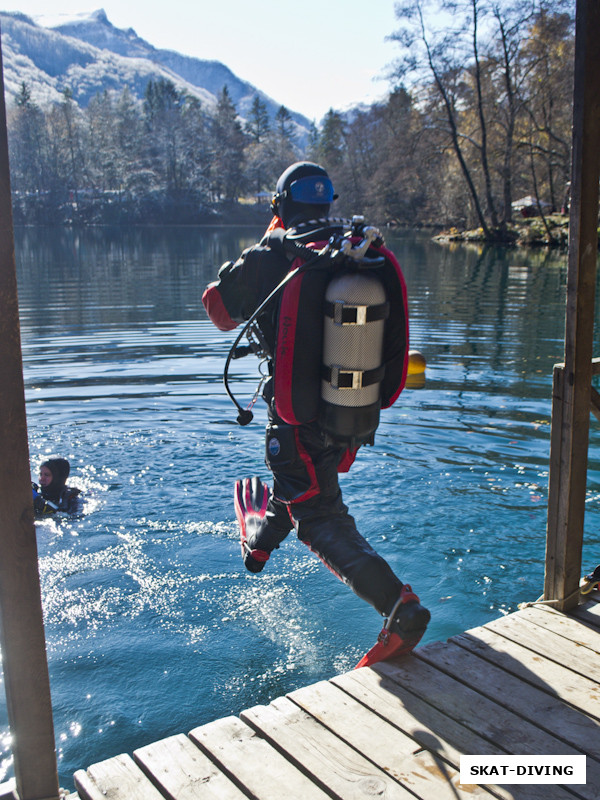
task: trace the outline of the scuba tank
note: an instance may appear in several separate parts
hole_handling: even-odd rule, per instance
[[[325,294],[323,336],[323,364],[321,386],[321,399],[318,417],[321,428],[328,437],[347,444],[352,449],[363,443],[372,444],[375,431],[378,427],[381,402],[381,384],[385,371],[383,364],[384,332],[385,322],[390,312],[383,284],[372,270],[358,271],[352,270],[335,275],[328,284]]]

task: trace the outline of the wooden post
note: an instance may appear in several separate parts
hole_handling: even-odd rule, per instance
[[[581,569],[591,393],[593,332],[596,272],[598,249],[597,231],[600,164],[600,0],[577,0],[571,192],[565,343],[565,364],[556,366],[554,376],[544,599],[555,601],[558,609],[567,610],[577,604]]]
[[[34,522],[26,420],[15,263],[1,43],[0,39],[0,389],[0,634],[9,721],[12,735],[16,788],[20,800],[48,800],[59,797],[56,756],[38,569],[38,555]]]

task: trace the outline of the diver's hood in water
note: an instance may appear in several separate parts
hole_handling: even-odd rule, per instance
[[[54,458],[46,461],[41,465],[46,467],[51,471],[53,478],[50,484],[41,488],[41,493],[44,498],[53,502],[58,502],[60,495],[66,484],[66,481],[70,473],[70,465],[68,460],[61,458]]]

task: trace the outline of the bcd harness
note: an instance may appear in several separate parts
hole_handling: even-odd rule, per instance
[[[372,444],[381,409],[391,406],[404,387],[408,357],[408,321],[405,285],[401,270],[393,254],[383,246],[379,230],[364,225],[363,217],[354,217],[350,229],[323,242],[299,243],[292,232],[284,238],[284,245],[296,256],[288,273],[247,320],[232,346],[225,365],[224,382],[228,394],[238,409],[238,423],[246,426],[253,418],[251,408],[258,395],[258,389],[249,408],[243,409],[232,394],[228,382],[230,360],[252,353],[263,359],[272,360],[275,406],[277,414],[287,423],[297,425],[317,421],[329,440],[354,448],[366,443]],[[278,305],[274,353],[270,351],[255,320],[277,299]],[[239,345],[245,334],[249,345]]]

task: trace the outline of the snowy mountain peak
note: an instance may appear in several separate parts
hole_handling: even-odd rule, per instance
[[[146,57],[155,50],[153,46],[139,37],[133,28],[125,30],[115,27],[109,20],[103,8],[93,12],[70,15],[59,14],[35,18],[45,20],[38,23],[62,34],[79,39],[101,49],[105,49],[123,56],[132,57]]]
[[[86,12],[66,14],[67,13],[46,13],[34,16],[33,21],[40,26],[48,28],[54,28],[66,25],[79,24],[89,22],[97,22],[110,25],[108,18],[104,9],[100,9],[93,12]]]
[[[29,86],[33,100],[41,105],[61,101],[66,88],[70,89],[74,100],[81,106],[87,106],[92,97],[106,90],[120,92],[126,87],[134,97],[142,99],[149,80],[169,80],[180,90],[195,96],[209,107],[214,106],[225,85],[242,119],[249,113],[255,97],[259,97],[273,118],[281,105],[247,82],[237,76],[222,62],[191,57],[169,50],[161,50],[139,37],[133,29],[119,29],[112,24],[103,8],[93,12],[74,14],[42,14],[34,19],[19,13],[0,12],[5,84],[8,97],[18,95],[24,82]],[[306,136],[311,125],[303,115],[291,112],[301,137]]]

